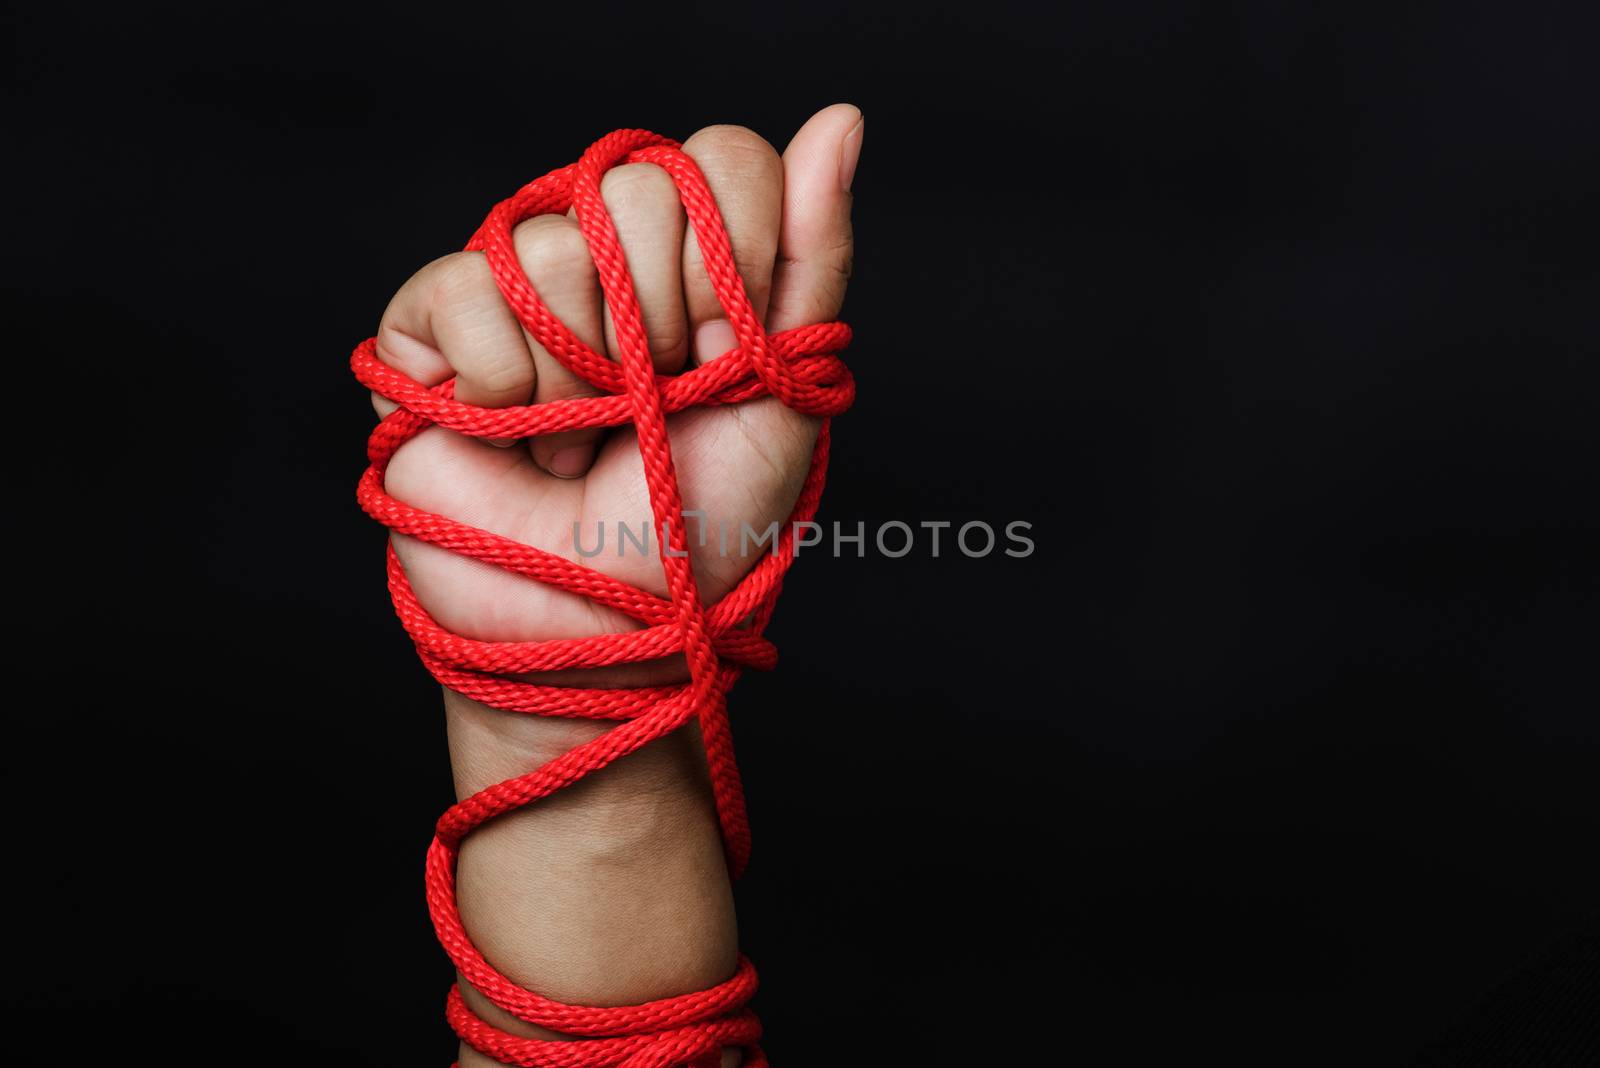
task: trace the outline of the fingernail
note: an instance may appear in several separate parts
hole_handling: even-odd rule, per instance
[[[737,337],[729,321],[725,319],[715,319],[701,324],[695,331],[693,342],[693,354],[696,362],[704,364],[721,356],[738,345]]]
[[[550,472],[558,477],[571,479],[582,476],[589,469],[595,454],[594,444],[581,444],[567,447],[556,452],[551,458],[549,466]]]
[[[511,438],[487,438],[488,443],[496,447],[505,448],[515,443],[519,439]]]
[[[850,190],[859,160],[864,136],[864,115],[847,134],[842,141],[840,159],[840,182],[845,192]]]

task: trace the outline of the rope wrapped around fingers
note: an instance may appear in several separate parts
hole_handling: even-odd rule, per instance
[[[829,418],[849,408],[856,387],[838,353],[850,343],[850,328],[837,321],[766,335],[740,279],[720,212],[700,170],[676,142],[642,130],[618,130],[595,142],[577,163],[550,172],[495,206],[466,248],[483,252],[506,301],[533,339],[602,395],[494,410],[456,402],[453,379],[428,388],[378,360],[374,337],[356,347],[350,363],[359,382],[400,406],[378,424],[368,440],[369,465],[358,486],[358,503],[373,518],[400,533],[576,594],[624,613],[643,626],[630,633],[545,641],[491,642],[460,637],[439,625],[421,605],[391,544],[386,558],[394,607],[427,669],[447,688],[506,712],[617,721],[614,728],[523,775],[491,786],[453,805],[439,820],[426,863],[427,900],[438,938],[461,975],[498,1007],[521,1020],[577,1039],[551,1042],[512,1035],[476,1017],[454,985],[447,1000],[447,1020],[464,1042],[497,1061],[534,1068],[704,1068],[717,1065],[724,1046],[741,1048],[746,1066],[763,1066],[759,1021],[746,1006],[757,986],[755,969],[742,954],[735,974],[714,988],[627,1007],[566,1005],[522,988],[498,972],[474,946],[461,921],[455,894],[456,861],[462,840],[483,823],[547,796],[692,721],[699,724],[730,873],[737,879],[749,859],[750,832],[728,724],[726,696],[743,668],[770,669],[777,651],[763,635],[795,553],[795,526],[813,519],[823,490],[829,450]],[[661,560],[668,596],[661,598],[564,557],[412,507],[386,493],[384,472],[400,447],[433,425],[478,438],[515,438],[630,423],[636,428],[656,531],[665,532]],[[703,606],[689,560],[683,507],[665,417],[692,407],[735,404],[764,395],[823,420],[801,493],[774,549],[716,604]],[[673,178],[698,243],[715,293],[734,331],[738,347],[679,376],[656,375],[624,251],[599,191],[604,172],[625,163],[655,163]],[[513,230],[523,219],[573,209],[593,258],[615,329],[619,360],[614,362],[576,337],[541,301],[514,254]],[[637,662],[679,653],[687,662],[689,681],[669,686],[586,689],[535,684],[506,676]]]

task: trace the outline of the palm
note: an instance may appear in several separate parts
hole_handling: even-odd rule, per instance
[[[581,479],[559,479],[538,468],[526,448],[503,449],[434,428],[405,445],[390,464],[387,483],[392,494],[411,504],[580,562],[627,583],[663,596],[665,586],[657,554],[658,538],[649,538],[647,554],[627,542],[619,554],[618,524],[637,532],[651,524],[651,512],[636,440],[630,428],[608,436],[589,474]],[[755,562],[755,545],[743,556],[738,542],[741,523],[758,530],[789,515],[804,479],[817,424],[768,398],[752,404],[689,411],[669,418],[668,424],[685,507],[705,512],[712,533],[721,523],[731,532],[726,556],[714,532],[702,547],[690,528],[691,563],[703,597],[711,602],[730,589]],[[443,627],[484,640],[534,640],[628,629],[626,618],[589,600],[399,535],[395,547],[418,596]],[[604,529],[605,551],[584,559],[574,543],[575,523],[588,553]]]

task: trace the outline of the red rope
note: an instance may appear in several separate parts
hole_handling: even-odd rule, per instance
[[[509,1034],[477,1018],[454,985],[447,1000],[447,1020],[465,1042],[495,1060],[531,1068],[668,1068],[717,1064],[722,1047],[742,1047],[747,1067],[763,1067],[759,1022],[746,1005],[758,985],[752,964],[742,954],[735,975],[711,989],[637,1005],[605,1008],[563,1004],[517,986],[484,960],[463,927],[455,896],[456,861],[462,840],[484,822],[539,800],[695,719],[700,726],[730,871],[737,878],[748,860],[750,835],[724,700],[743,667],[771,668],[777,651],[763,635],[794,554],[794,524],[812,520],[822,494],[829,449],[829,419],[850,407],[854,381],[837,354],[849,343],[850,329],[838,321],[766,335],[743,287],[717,205],[698,167],[674,142],[642,130],[618,130],[594,143],[577,163],[549,173],[494,207],[466,249],[484,252],[501,292],[530,334],[556,359],[600,390],[601,396],[492,410],[454,401],[454,379],[429,389],[377,360],[373,338],[356,347],[350,362],[359,382],[401,406],[377,425],[368,442],[370,464],[357,489],[360,506],[390,529],[617,608],[643,625],[635,632],[539,642],[487,642],[463,638],[442,628],[419,603],[390,544],[387,576],[396,611],[429,670],[448,689],[504,711],[618,721],[617,727],[521,776],[494,785],[454,805],[439,819],[426,864],[427,899],[438,938],[462,976],[500,1008],[531,1024],[581,1038],[576,1041],[538,1041]],[[660,554],[669,595],[663,599],[560,556],[411,507],[385,492],[385,470],[399,448],[431,425],[479,438],[515,438],[629,422],[636,426],[656,530],[668,530],[670,551]],[[688,558],[683,507],[664,417],[694,406],[731,404],[766,395],[823,420],[805,483],[776,548],[716,604],[703,607]],[[605,171],[636,161],[661,166],[675,181],[717,296],[739,340],[737,348],[679,376],[655,375],[640,311],[621,246],[599,190]],[[592,350],[550,312],[529,282],[514,253],[513,230],[522,219],[575,208],[615,326],[620,363]],[[645,661],[681,652],[688,664],[688,683],[626,689],[583,689],[518,682],[503,675]]]

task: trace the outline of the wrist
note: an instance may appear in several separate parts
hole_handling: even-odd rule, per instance
[[[717,829],[716,818],[697,724],[692,723],[550,796],[483,829],[485,834],[498,825],[520,824],[535,828],[551,845],[570,850],[573,856],[619,859],[631,851],[654,851]],[[495,783],[520,776],[615,727],[614,722],[519,715],[491,708],[453,692],[445,691],[446,720],[457,798],[467,797]]]
[[[737,929],[721,837],[696,726],[692,723],[550,796],[484,825],[463,841],[458,863],[458,894],[463,923],[483,955],[511,981],[559,1001],[591,1005],[635,1004],[715,986],[737,967]],[[445,704],[457,795],[463,798],[490,785],[522,774],[613,727],[614,723],[517,715],[491,708],[447,690]],[[480,1017],[512,1033],[547,1038],[539,1029],[507,1016],[466,985],[462,994]]]

